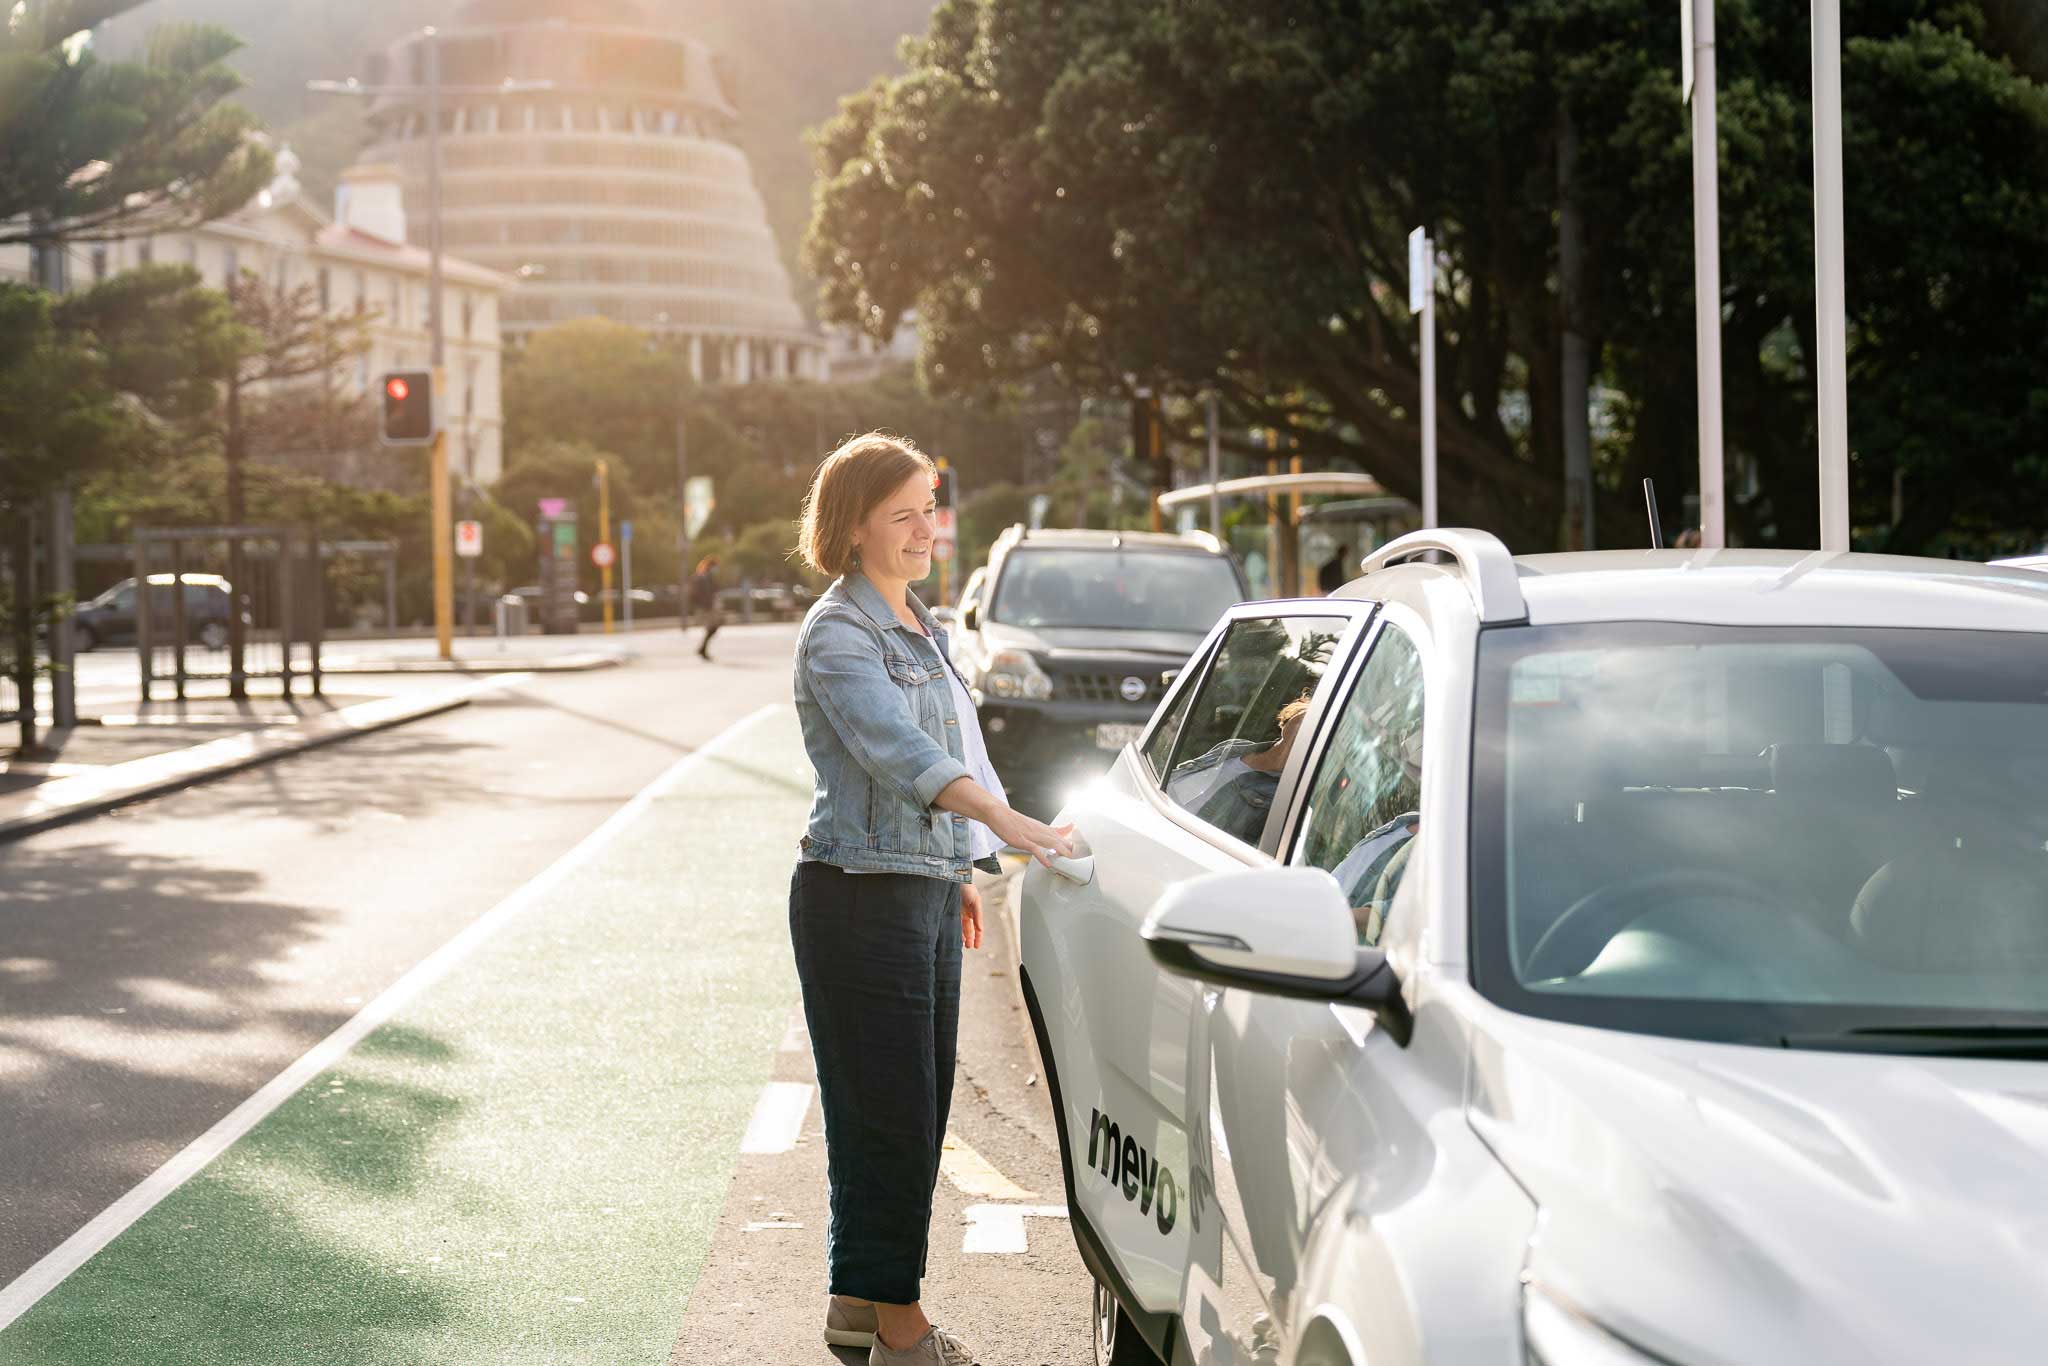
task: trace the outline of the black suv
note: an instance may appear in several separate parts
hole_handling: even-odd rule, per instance
[[[103,645],[131,645],[137,643],[137,597],[134,578],[127,578],[76,609],[72,617],[74,648],[82,652]],[[217,574],[183,573],[184,618],[188,640],[213,651],[227,647],[233,596],[228,582]],[[175,615],[172,574],[164,573],[150,575],[152,636],[159,643],[170,643]]]
[[[992,547],[988,564],[971,578],[961,600],[951,652],[972,692],[993,766],[1015,804],[1034,816],[1052,816],[1074,784],[1099,775],[1122,746],[1137,736],[1178,671],[1223,612],[1249,594],[1238,564],[1206,534],[1176,535],[1086,530],[1027,530],[1020,525],[1005,531]]]

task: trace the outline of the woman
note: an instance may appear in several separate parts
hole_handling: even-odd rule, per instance
[[[708,648],[722,623],[717,604],[717,574],[720,562],[716,555],[706,555],[697,565],[688,583],[687,612],[684,618],[684,630],[692,623],[702,626],[703,635],[697,652],[701,658],[709,660]]]
[[[821,464],[805,502],[799,551],[811,568],[837,578],[808,613],[797,644],[795,694],[806,747],[816,774],[814,803],[792,883],[789,920],[825,1117],[830,1195],[827,1342],[870,1347],[870,1366],[970,1366],[974,1358],[955,1336],[931,1325],[919,1302],[932,1203],[953,1084],[962,949],[981,944],[981,897],[972,880],[975,865],[999,872],[992,856],[1007,842],[1042,860],[1073,853],[1068,834],[1010,809],[988,761],[973,707],[947,656],[947,639],[909,587],[928,576],[935,529],[932,462],[907,441],[874,433],[848,441]]]

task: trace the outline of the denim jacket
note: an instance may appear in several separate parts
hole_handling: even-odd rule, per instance
[[[852,870],[917,874],[963,882],[972,880],[967,818],[931,807],[943,788],[969,773],[946,673],[947,637],[913,593],[910,608],[931,634],[929,639],[902,624],[867,577],[855,572],[835,580],[808,613],[796,643],[795,697],[802,733],[815,776],[814,800],[799,857]]]
[[[1218,790],[1207,794],[1194,815],[1247,843],[1257,844],[1266,822],[1279,781],[1279,774],[1252,769],[1239,774]],[[1242,759],[1271,747],[1271,741],[1235,739],[1220,743],[1203,754],[1178,764],[1169,777],[1169,791],[1184,778],[1211,771],[1234,759]]]

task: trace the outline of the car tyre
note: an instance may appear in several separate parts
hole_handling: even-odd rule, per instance
[[[95,649],[99,643],[98,636],[91,626],[80,623],[74,623],[72,629],[72,639],[74,652],[83,652]]]
[[[1095,1366],[1165,1366],[1144,1340],[1109,1288],[1098,1281],[1094,1287],[1093,1336]]]
[[[199,643],[205,648],[211,650],[219,650],[226,647],[229,633],[225,623],[220,621],[209,621],[202,626],[198,634]]]

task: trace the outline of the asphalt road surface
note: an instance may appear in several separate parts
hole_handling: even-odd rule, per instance
[[[810,787],[788,702],[792,626],[728,627],[707,666],[676,633],[636,633],[637,661],[615,670],[536,676],[447,715],[312,752],[0,848],[0,1302],[39,1262],[468,930],[498,934],[257,1125],[17,1317],[0,1316],[0,1363],[91,1359],[272,1360],[621,1361],[833,1361],[817,1334],[823,1279],[823,1148],[802,1038],[782,914],[789,860]],[[1065,1224],[1051,1120],[997,921],[992,946],[970,961],[952,1152],[938,1202],[928,1302],[993,1363],[1087,1361],[1088,1282]]]

